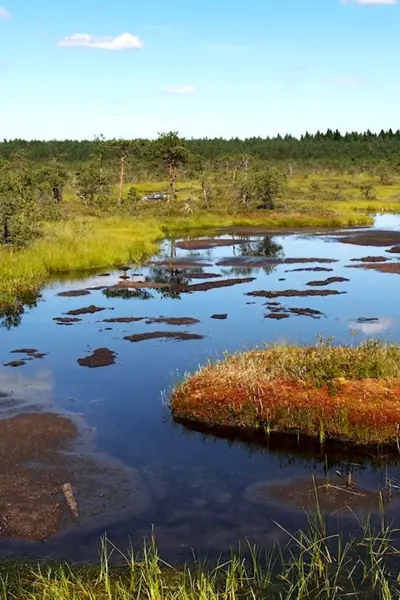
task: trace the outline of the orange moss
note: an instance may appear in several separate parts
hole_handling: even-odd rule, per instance
[[[282,378],[273,380],[263,377],[263,372],[251,379],[230,368],[224,377],[221,364],[207,367],[187,380],[173,392],[171,406],[174,417],[213,426],[281,432],[295,432],[307,435],[350,441],[363,444],[390,443],[397,442],[399,435],[400,413],[400,379],[374,379],[346,380],[339,378],[320,386],[309,380],[302,381]]]

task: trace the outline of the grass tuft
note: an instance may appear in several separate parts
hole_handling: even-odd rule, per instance
[[[400,346],[373,341],[366,342],[357,347],[336,346],[323,341],[312,347],[291,346],[284,344],[231,355],[216,363],[205,366],[178,386],[173,393],[170,404],[174,418],[195,422],[212,427],[225,427],[240,430],[304,434],[324,440],[328,438],[363,444],[397,444],[400,436]]]
[[[339,600],[345,598],[379,598],[387,600],[399,597],[400,589],[396,568],[399,552],[395,540],[398,533],[387,525],[384,518],[375,530],[369,521],[359,524],[357,536],[344,538],[342,533],[329,535],[323,517],[317,509],[317,514],[309,519],[309,527],[292,534],[276,524],[287,538],[286,545],[264,552],[249,544],[247,550],[213,566],[196,562],[179,569],[169,565],[160,558],[154,539],[146,545],[140,559],[131,554],[124,556],[110,544],[104,543],[99,566],[47,565],[34,566],[24,563],[0,563],[0,597],[39,600],[250,600],[260,599],[278,600],[308,600],[312,599]]]

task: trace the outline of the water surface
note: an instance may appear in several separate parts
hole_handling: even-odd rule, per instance
[[[141,508],[128,506],[110,522],[91,521],[73,525],[41,545],[0,538],[1,553],[38,554],[77,559],[93,559],[99,547],[99,537],[105,530],[114,543],[124,548],[130,543],[136,546],[154,530],[164,555],[177,560],[191,555],[191,548],[210,555],[220,553],[244,538],[263,545],[282,536],[274,521],[294,529],[306,520],[301,511],[267,498],[261,500],[254,491],[260,482],[293,481],[304,475],[337,477],[336,470],[344,472],[351,457],[344,448],[341,466],[340,454],[330,458],[323,449],[311,456],[302,445],[260,447],[247,445],[188,430],[172,422],[166,404],[170,388],[187,373],[228,351],[243,350],[282,340],[294,343],[314,344],[318,336],[333,337],[333,342],[355,344],[372,336],[398,342],[400,337],[400,306],[397,300],[400,282],[399,275],[346,267],[356,258],[385,255],[386,248],[343,244],[332,234],[249,235],[246,239],[236,236],[237,244],[188,251],[167,240],[153,262],[170,261],[170,266],[149,265],[127,271],[115,270],[106,278],[99,273],[83,277],[75,274],[48,283],[35,307],[26,310],[16,327],[6,322],[0,332],[1,364],[17,358],[9,352],[19,348],[35,348],[48,355],[16,369],[0,366],[0,391],[11,391],[26,402],[80,415],[92,432],[92,443],[97,450],[135,471]],[[184,294],[170,289],[145,289],[145,293],[128,299],[106,296],[103,290],[92,290],[88,296],[70,298],[57,295],[68,290],[117,285],[125,271],[130,280],[168,282],[183,285],[220,280],[199,278],[202,272],[221,275],[223,279],[254,277],[254,282]],[[255,290],[281,290],[334,289],[346,293],[335,296],[278,298],[285,310],[292,308],[311,308],[324,314],[319,318],[293,315],[280,321],[264,317],[270,312],[265,299],[245,295]],[[356,484],[375,490],[383,488],[387,475],[400,480],[400,470],[393,461],[385,468],[368,461],[362,467],[353,467]],[[203,335],[203,339],[190,341],[154,340],[132,343],[122,338],[128,335],[155,331],[184,331]],[[104,346],[116,353],[116,364],[92,370],[78,365],[77,360]],[[92,304],[107,310],[82,316],[82,321],[62,327],[53,320],[72,310]],[[200,322],[186,327],[145,323],[157,317],[194,317]],[[257,267],[219,265],[241,256],[274,263]],[[399,218],[385,215],[377,218],[375,229],[399,230]],[[308,282],[330,277],[347,277],[349,281],[318,287],[307,286]],[[328,259],[336,262],[281,264],[282,260],[307,258]],[[106,323],[102,320],[119,317],[144,317],[142,321],[130,323]],[[328,272],[292,271],[317,266],[333,270]],[[211,318],[215,313],[228,315],[224,321]],[[386,254],[392,262],[399,262],[396,255]],[[221,237],[232,240],[232,234]]]

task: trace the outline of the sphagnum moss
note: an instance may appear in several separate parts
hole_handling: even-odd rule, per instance
[[[242,430],[304,434],[322,439],[329,438],[364,444],[398,443],[400,435],[400,345],[369,341],[356,347],[336,346],[323,342],[311,347],[279,345],[242,354],[234,354],[217,363],[208,365],[189,377],[173,391],[171,401],[171,407],[174,417],[212,427],[225,427]]]

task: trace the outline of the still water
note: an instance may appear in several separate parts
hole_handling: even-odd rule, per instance
[[[246,538],[263,546],[283,536],[274,521],[294,530],[305,522],[305,515],[282,496],[281,500],[261,495],[260,487],[276,481],[295,485],[300,476],[326,477],[327,470],[333,478],[352,459],[347,450],[331,459],[323,450],[310,455],[294,443],[289,448],[275,443],[271,448],[251,446],[194,432],[172,422],[167,405],[170,388],[187,373],[228,351],[243,350],[283,340],[294,343],[314,344],[318,336],[333,337],[333,343],[356,344],[373,336],[399,342],[400,334],[399,274],[347,267],[362,263],[353,259],[381,256],[397,264],[399,255],[387,253],[400,233],[400,219],[385,215],[378,217],[373,231],[378,231],[383,240],[381,246],[343,242],[348,232],[313,233],[280,235],[225,233],[215,245],[200,242],[185,250],[185,243],[166,241],[157,257],[147,266],[82,276],[74,274],[49,282],[35,306],[26,310],[18,323],[0,328],[0,360],[3,365],[16,357],[9,352],[19,348],[34,348],[47,355],[15,369],[0,365],[0,391],[11,392],[30,406],[77,414],[90,432],[92,451],[99,452],[135,473],[135,499],[111,517],[71,525],[42,544],[0,538],[0,552],[92,560],[99,548],[99,537],[105,532],[118,547],[137,546],[154,531],[163,555],[177,561],[191,556],[191,549],[206,555],[220,554]],[[318,318],[292,315],[281,320],[266,317],[270,312],[265,299],[246,295],[255,290],[308,290],[339,290],[343,295],[277,298],[283,312],[291,308],[310,308],[324,313]],[[355,481],[365,489],[382,489],[387,476],[400,480],[400,469],[394,461],[384,467],[368,460],[354,472]],[[174,283],[173,287],[145,288],[127,298],[115,297],[97,286],[115,287],[125,272],[130,281]],[[200,334],[204,338],[188,341],[153,339],[132,343],[123,337],[154,331],[182,331]],[[104,346],[116,353],[115,365],[91,369],[80,366],[77,360]],[[254,277],[254,281],[200,291],[180,292],[180,286],[231,279]],[[81,316],[81,321],[63,327],[52,319],[91,304],[106,310]],[[147,322],[160,317],[193,317],[200,323],[183,326]],[[341,276],[349,281],[314,287],[306,283]],[[64,297],[59,293],[90,288],[90,296]],[[133,323],[103,322],[118,317],[144,317]],[[332,270],[318,272],[296,270],[316,267]],[[227,319],[212,319],[213,314],[227,314]],[[204,272],[221,276],[207,279]],[[13,414],[12,410],[3,412],[3,418]],[[101,498],[101,488],[95,492]]]

